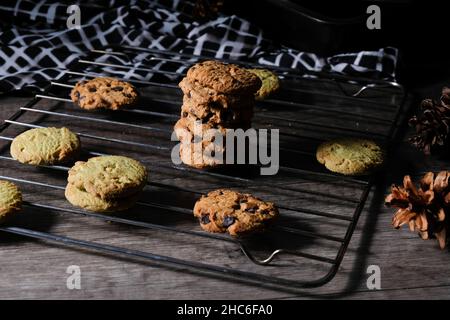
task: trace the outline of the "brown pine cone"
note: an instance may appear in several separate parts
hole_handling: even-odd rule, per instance
[[[450,88],[443,87],[442,94],[440,101],[435,101],[431,99],[423,100],[421,104],[422,113],[421,115],[412,117],[409,121],[409,125],[415,128],[416,134],[408,140],[418,148],[424,151],[425,154],[430,154],[435,146],[439,146],[448,148],[450,145],[449,141],[450,125]]]
[[[436,238],[441,249],[445,248],[447,241],[448,217],[450,209],[450,187],[449,185],[450,171],[441,171],[436,175],[429,171],[420,181],[420,185],[417,189],[408,175],[404,177],[403,186],[392,185],[390,194],[385,199],[386,205],[398,208],[393,217],[392,224],[395,228],[400,228],[403,224],[408,224],[411,231],[417,231],[422,239]]]

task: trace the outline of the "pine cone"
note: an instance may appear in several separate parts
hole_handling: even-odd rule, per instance
[[[221,9],[223,5],[223,0],[196,0],[194,5],[194,9],[193,13],[194,17],[199,18],[212,18],[216,16]]]
[[[391,194],[388,195],[385,200],[386,205],[398,208],[392,219],[392,225],[397,229],[403,225],[408,224],[411,231],[417,231],[422,239],[436,238],[441,249],[445,248],[447,240],[446,233],[447,235],[450,210],[450,187],[449,185],[450,171],[441,171],[436,175],[429,171],[420,181],[420,187],[417,189],[408,175],[404,177],[403,183],[403,187],[394,185],[391,188]]]
[[[442,95],[440,101],[438,102],[431,99],[426,99],[421,102],[422,115],[412,117],[409,121],[410,126],[415,127],[416,133],[409,141],[418,148],[424,151],[425,154],[430,154],[434,146],[442,146],[449,147],[450,117],[450,88],[444,87],[442,91]]]

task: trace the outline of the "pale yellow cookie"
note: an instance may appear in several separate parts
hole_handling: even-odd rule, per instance
[[[279,90],[280,86],[280,81],[277,75],[271,71],[264,69],[247,69],[247,71],[251,72],[259,77],[262,83],[260,88],[255,94],[255,98],[258,100],[262,100],[266,98],[273,93]]]
[[[73,205],[90,211],[97,212],[111,212],[122,211],[131,208],[136,202],[139,198],[140,192],[129,196],[125,198],[106,200],[99,197],[94,196],[91,194],[74,186],[72,183],[68,183],[65,190],[65,195],[67,200]]]
[[[78,136],[65,127],[60,128],[51,127],[47,128],[37,128],[26,131],[15,137],[11,144],[10,151],[12,157],[22,163],[37,165],[52,165],[66,162],[75,158],[78,154],[80,150],[80,142]]]
[[[104,199],[110,199],[123,198],[142,190],[147,181],[147,172],[145,167],[139,162],[130,158],[122,156],[100,156],[91,158],[86,162],[81,161],[77,162],[69,171],[68,182],[81,190],[84,190],[94,196]]]
[[[362,175],[370,173],[377,168],[381,166],[384,160],[384,153],[381,147],[371,140],[361,139],[344,138],[323,143],[317,148],[316,157],[318,161],[331,171],[347,175]]]
[[[22,196],[21,192],[17,186],[11,182],[3,180],[0,180],[0,223],[4,222],[7,219],[12,215],[16,213],[21,210],[22,200]]]

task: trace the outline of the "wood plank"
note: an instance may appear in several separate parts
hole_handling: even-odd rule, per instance
[[[445,276],[449,271],[448,254],[437,249],[435,243],[422,241],[405,230],[393,230],[390,225],[392,210],[383,207],[382,202],[391,182],[400,182],[404,173],[420,170],[425,166],[442,167],[446,165],[444,161],[423,158],[405,144],[397,149],[388,172],[377,190],[371,194],[369,202],[362,215],[341,267],[335,278],[325,286],[313,289],[282,291],[222,280],[151,265],[87,252],[0,234],[0,299],[34,298],[47,299],[55,298],[64,299],[80,298],[91,299],[117,298],[122,299],[247,299],[324,298],[397,298],[406,297],[423,289],[430,298],[448,296],[448,283]],[[129,228],[88,218],[44,212],[28,208],[18,222],[22,226],[78,238],[200,261],[251,270],[293,279],[300,279],[323,275],[325,267],[294,259],[281,260],[285,263],[298,263],[297,267],[279,265],[275,267],[251,267],[235,245],[223,243],[211,243],[206,240],[192,243],[192,238],[137,228]],[[354,204],[330,198],[319,203],[314,196],[282,191],[275,200],[350,216]],[[64,186],[65,173],[55,174],[22,167],[16,163],[1,162],[1,175],[9,174]],[[322,218],[295,216],[302,223],[301,227],[335,236],[342,236],[345,231],[345,223]],[[161,223],[187,230],[198,230],[196,223],[189,217],[178,217],[146,209],[137,213],[139,218],[150,222],[154,219]],[[293,186],[356,198],[358,189],[351,185],[335,186],[282,176],[281,182],[288,178],[292,180]],[[182,183],[188,186],[196,186],[200,190],[222,183],[203,177],[197,181],[183,179],[163,170],[154,172],[154,179],[166,183]],[[70,207],[61,197],[60,191],[48,191],[36,193],[36,188],[25,186],[27,200],[66,207]],[[298,248],[308,251],[320,248],[320,252],[310,252],[334,258],[336,246],[325,241],[302,238]],[[368,291],[366,284],[366,267],[373,264],[381,267],[382,291]],[[157,196],[159,201],[188,206],[195,198],[149,189],[148,197]],[[66,268],[70,265],[80,265],[82,272],[82,290],[67,290],[66,285]],[[2,97],[1,102],[0,119],[6,118],[25,102],[26,98]],[[133,130],[119,131],[113,126],[104,133],[119,137],[133,135]],[[69,123],[83,132],[91,132],[92,124],[74,122]],[[52,117],[38,120],[47,125],[60,125],[65,121]],[[78,114],[70,105],[57,105],[58,110]],[[274,195],[262,187],[252,191],[269,197]],[[55,103],[43,102],[38,107],[50,111]],[[101,148],[103,143],[88,141],[86,147]],[[140,153],[132,149],[116,151],[133,155]],[[275,238],[260,238],[258,243],[274,244],[267,241]],[[158,158],[151,153],[144,157],[151,162]],[[12,128],[6,133],[12,136],[16,133]],[[254,253],[260,253],[256,244]],[[303,160],[313,165],[313,160]],[[284,239],[283,245],[291,240]]]

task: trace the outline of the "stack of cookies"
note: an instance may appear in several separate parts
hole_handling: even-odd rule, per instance
[[[183,92],[183,104],[181,110],[181,119],[175,124],[175,130],[178,138],[181,142],[180,147],[180,156],[183,163],[194,167],[201,168],[215,166],[222,163],[214,156],[217,150],[224,154],[225,146],[225,138],[222,148],[213,145],[215,138],[213,134],[206,134],[212,128],[224,137],[226,129],[247,129],[251,127],[251,122],[255,100],[255,94],[261,86],[261,80],[255,75],[235,65],[226,64],[216,61],[206,61],[192,66],[188,71],[186,76],[179,85]],[[196,122],[201,130],[201,135],[194,131]]]
[[[79,161],[69,170],[68,181],[65,192],[66,199],[73,205],[95,212],[111,212],[125,210],[133,206],[138,199],[147,182],[147,172],[145,167],[139,162],[133,159],[122,156],[101,156],[90,158],[87,162]]]

